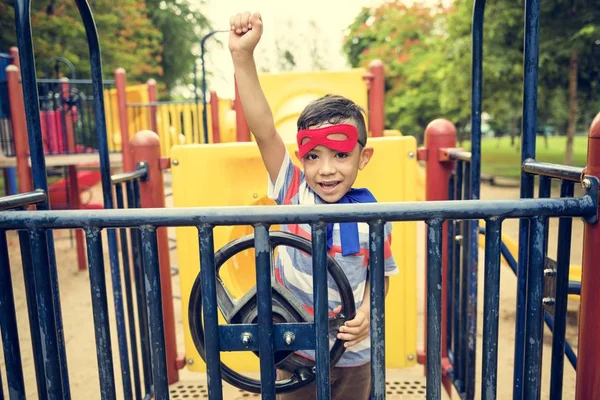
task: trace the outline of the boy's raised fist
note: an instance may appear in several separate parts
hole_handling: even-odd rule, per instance
[[[229,49],[232,54],[238,54],[242,55],[246,53],[252,54],[262,34],[262,22],[260,13],[256,12],[252,14],[248,12],[238,13],[230,17],[230,26]]]

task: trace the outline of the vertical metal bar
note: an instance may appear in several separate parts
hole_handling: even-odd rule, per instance
[[[142,398],[139,367],[137,361],[137,357],[138,351],[137,347],[135,318],[133,304],[133,297],[131,279],[130,261],[129,254],[129,245],[127,237],[127,230],[123,228],[119,230],[120,235],[122,262],[123,264],[123,272],[127,303],[127,311],[129,326],[129,332],[132,358],[133,376],[133,381],[135,392],[135,398]],[[117,208],[121,209],[125,209],[122,184],[115,184],[115,188]]]
[[[560,400],[562,397],[563,381],[566,323],[566,318],[568,298],[568,293],[572,224],[572,218],[559,218],[558,237],[557,262],[556,291],[554,321],[554,326],[552,340],[551,371],[550,386],[550,400]],[[574,182],[562,181],[561,183],[560,198],[573,197],[574,193]]]
[[[313,276],[315,324],[315,341],[316,345],[315,349],[316,369],[317,399],[330,399],[330,368],[328,322],[328,291],[326,230],[327,224],[321,223],[312,225],[312,246]]]
[[[114,303],[118,345],[124,396],[127,400],[132,397],[132,393],[129,356],[128,351],[126,326],[121,281],[120,266],[116,233],[116,229],[107,229],[110,266]]]
[[[427,250],[428,254],[427,273],[427,294],[428,298],[427,307],[427,324],[429,333],[427,336],[427,379],[426,384],[427,400],[441,399],[442,376],[441,365],[441,300],[442,292],[441,288],[442,280],[442,220],[432,220],[427,222],[428,226],[427,237]]]
[[[541,368],[543,337],[543,316],[544,312],[542,303],[544,258],[543,256],[545,217],[533,217],[531,224],[530,252],[527,290],[527,307],[525,360],[524,399],[540,399],[541,375]]]
[[[97,148],[99,152],[104,208],[113,209],[113,203],[110,178],[110,165],[107,136],[102,75],[102,67],[98,34],[90,6],[86,0],[75,0],[85,28],[90,57],[95,123],[97,142]],[[114,229],[108,229],[108,236],[109,254],[111,269],[117,325],[120,358],[124,393],[125,398],[130,398],[132,393],[129,369],[129,362],[121,287],[120,280],[116,233]]]
[[[141,228],[142,242],[142,249],[144,261],[144,269],[145,287],[147,306],[149,313],[149,337],[151,345],[151,353],[152,375],[154,387],[154,394],[156,398],[165,399],[169,399],[169,391],[167,375],[166,354],[162,307],[162,296],[160,280],[160,273],[158,259],[157,233],[155,227],[145,226]]]
[[[258,327],[260,362],[261,384],[262,400],[275,400],[275,368],[274,363],[273,340],[272,304],[271,281],[271,250],[269,236],[268,226],[261,224],[255,225],[255,243],[258,310]]]
[[[469,255],[468,272],[469,278],[467,314],[467,341],[468,345],[466,367],[466,399],[474,399],[475,395],[476,356],[477,344],[477,315],[478,269],[478,221],[474,220],[465,222],[469,228]]]
[[[472,197],[474,199],[479,199],[480,193],[481,144],[481,119],[483,96],[482,92],[483,80],[483,30],[484,20],[485,0],[475,0],[474,4],[472,36],[472,86],[471,131],[471,143]]]
[[[34,273],[36,293],[36,297],[38,308],[38,316],[40,323],[40,333],[42,340],[42,357],[45,368],[45,378],[48,397],[51,399],[63,399],[64,395],[60,368],[55,367],[60,364],[60,352],[58,342],[55,309],[54,311],[51,275],[47,249],[47,237],[46,230],[34,229],[30,231],[30,238],[32,250],[32,258],[36,260]]]
[[[4,352],[4,361],[6,370],[8,389],[10,398],[25,398],[25,390],[21,357],[18,330],[14,300],[8,248],[5,230],[0,229],[0,281],[3,287],[0,291],[0,328]]]
[[[30,236],[27,231],[21,230],[19,233],[19,238],[23,271],[23,276],[28,310],[29,326],[31,338],[38,393],[46,393],[45,366],[42,357],[42,347],[40,326],[37,303],[35,283],[34,268]]]
[[[457,390],[462,391],[462,372],[461,368],[462,363],[461,344],[462,333],[461,331],[462,323],[461,321],[462,309],[461,305],[462,283],[461,279],[462,275],[461,252],[464,239],[458,240],[459,232],[462,237],[464,230],[464,221],[456,221],[455,226],[453,272],[453,297],[454,310],[453,333],[453,376]],[[462,195],[464,168],[464,161],[457,161],[456,177],[455,200],[462,200]]]
[[[499,320],[500,265],[501,225],[502,221],[495,218],[486,221],[485,248],[484,308],[483,335],[483,343],[482,354],[483,358],[482,369],[482,386],[481,399],[488,400],[496,399],[497,387],[498,332]]]
[[[454,313],[455,313],[453,301],[453,294],[454,288],[453,288],[454,260],[454,249],[455,221],[447,221],[448,228],[447,229],[447,249],[448,281],[446,289],[447,321],[446,329],[447,328],[446,334],[447,342],[446,344],[451,353],[455,353],[452,345],[452,335],[454,320]],[[448,193],[448,200],[454,200],[455,184],[455,175],[453,174],[449,178]]]
[[[150,326],[150,320],[148,314],[147,303],[147,299],[144,280],[145,272],[144,259],[142,253],[142,244],[141,231],[135,228],[132,233],[134,261],[135,265],[134,270],[134,278],[136,282],[137,299],[140,330],[140,338],[142,365],[144,376],[144,387],[147,394],[152,390],[153,381],[151,361]]]
[[[460,358],[459,371],[461,391],[466,392],[468,389],[469,376],[468,378],[469,349],[468,336],[470,319],[468,306],[469,302],[470,256],[470,250],[471,242],[470,237],[471,233],[470,228],[470,220],[462,221],[462,257],[461,264],[460,323],[460,348],[459,346]],[[471,195],[471,171],[469,163],[464,163],[464,174],[463,199],[470,199]]]
[[[132,251],[134,278],[136,289],[136,300],[138,312],[138,321],[140,328],[140,342],[143,374],[144,378],[144,388],[146,393],[150,393],[152,381],[150,359],[150,353],[148,317],[146,306],[146,298],[142,276],[144,272],[143,261],[141,253],[141,233],[139,229],[130,229],[130,237],[132,245]],[[138,179],[127,183],[127,192],[128,204],[130,208],[140,208],[139,187]],[[138,359],[136,354],[135,363]]]
[[[65,400],[70,400],[70,388],[67,364],[67,362],[63,324],[60,295],[59,292],[59,285],[57,268],[53,235],[52,230],[46,230],[46,236],[47,250],[52,288],[53,300],[53,304],[55,316],[56,332],[58,343],[58,347],[60,358],[60,362],[59,366],[61,370],[62,383]]]
[[[46,175],[46,168],[41,129],[39,101],[33,45],[30,12],[30,0],[15,0],[15,21],[17,42],[19,53],[25,112],[32,170],[32,177],[34,189],[40,189],[48,194],[48,187]],[[62,383],[61,393],[68,399],[70,398],[68,375],[60,309],[58,283],[54,278],[54,282],[48,281],[52,285],[51,290],[54,299],[49,305],[55,308],[53,312],[54,326],[53,335],[57,335],[57,346],[59,357],[54,367],[59,366]],[[56,263],[54,255],[54,244],[52,232],[48,231],[42,246],[37,247],[40,256],[47,261],[50,267],[50,277],[56,278]],[[37,209],[44,210],[51,209],[47,200],[37,205]]]
[[[371,368],[371,400],[385,399],[386,392],[385,379],[386,374],[385,363],[385,282],[384,259],[384,221],[369,222],[369,257],[370,311]],[[432,326],[428,320],[427,324],[428,328],[427,359],[428,366],[430,361],[430,350],[429,345],[431,336],[437,336],[439,342],[441,335],[440,328],[438,325]],[[439,305],[440,309],[439,322],[441,325],[441,298]],[[441,347],[439,351],[441,355]]]
[[[460,370],[459,368],[461,355],[460,352],[460,340],[461,336],[460,331],[460,304],[462,282],[461,281],[462,271],[460,259],[461,259],[461,244],[459,240],[458,235],[462,230],[463,221],[455,221],[454,226],[455,226],[453,240],[454,241],[452,277],[453,281],[452,286],[453,284],[453,322],[452,326],[453,330],[452,336],[453,342],[452,347],[453,355],[454,379],[460,379]]]
[[[539,22],[540,0],[526,0],[524,22],[525,27],[524,44],[524,76],[523,99],[523,117],[521,162],[528,158],[535,158],[536,148],[537,100],[538,64],[539,56]],[[529,237],[530,226],[528,220],[521,219],[519,229],[519,243],[517,289],[517,305],[515,339],[515,361],[513,382],[514,386],[514,400],[522,400],[524,372],[523,357],[525,353],[526,340],[525,333],[526,318],[527,314],[525,300],[526,296]],[[532,198],[534,187],[533,176],[522,171],[521,175],[520,198]]]
[[[203,295],[202,304],[202,311],[204,323],[207,375],[209,398],[212,400],[222,399],[221,365],[220,356],[220,340],[218,326],[218,309],[216,289],[216,272],[214,260],[214,244],[213,227],[206,225],[198,227],[199,234],[200,266],[202,290]]]
[[[538,197],[541,198],[550,198],[551,194],[551,188],[552,178],[545,176],[539,176],[539,180]],[[546,219],[545,224],[544,250],[544,258],[547,254],[548,250],[549,222],[550,220]]]
[[[104,268],[104,261],[101,230],[95,228],[86,229],[87,249],[94,323],[98,366],[99,374],[101,399],[116,399],[116,394],[112,354],[106,286],[106,282]]]
[[[483,35],[485,0],[475,0],[473,12],[472,43],[472,98],[471,119],[471,161],[469,166],[470,172],[470,196],[464,196],[466,200],[478,200],[480,196],[481,166],[481,120],[483,97]],[[466,365],[465,377],[464,381],[466,386],[466,399],[473,399],[475,391],[475,380],[477,325],[478,244],[478,220],[465,222],[469,229],[469,236],[463,239],[469,243],[468,251],[469,257],[468,270],[469,274],[467,326],[468,330],[468,347],[465,361]]]

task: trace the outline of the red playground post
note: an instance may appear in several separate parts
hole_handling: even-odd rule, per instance
[[[134,166],[142,162],[146,163],[148,170],[148,179],[140,183],[140,199],[142,208],[165,208],[165,198],[161,159],[160,140],[157,134],[148,130],[136,132],[130,143],[131,155],[131,160]],[[171,385],[179,380],[178,372],[175,321],[174,312],[168,237],[166,228],[158,228],[157,233],[161,286],[164,330],[165,334],[168,381]]]
[[[210,97],[211,115],[212,137],[213,143],[221,143],[220,135],[219,112],[219,99],[216,91],[210,91]]]
[[[31,169],[29,165],[29,146],[27,132],[26,119],[24,105],[23,93],[20,81],[21,77],[20,71],[17,65],[10,65],[6,68],[7,84],[8,86],[11,118],[16,160],[16,166],[18,177],[18,190],[21,194],[32,190],[32,184]]]
[[[576,400],[585,400],[597,397],[600,392],[600,370],[598,363],[600,356],[600,341],[597,336],[600,331],[600,321],[598,307],[600,303],[600,264],[597,259],[597,253],[600,246],[600,221],[592,224],[586,223],[584,229],[583,254],[579,322],[579,335],[576,384]],[[592,123],[588,134],[587,175],[600,178],[600,113],[598,113]]]
[[[236,138],[238,142],[247,142],[251,141],[250,136],[250,131],[246,121],[245,116],[239,95],[237,81],[234,76],[235,92],[235,98],[233,102],[233,108],[236,113]]]
[[[370,79],[368,100],[369,108],[369,129],[371,132],[372,137],[379,137],[383,136],[385,124],[385,89],[384,66],[383,62],[380,60],[373,60],[369,65]]]
[[[454,167],[454,162],[448,159],[447,151],[456,147],[456,127],[446,119],[437,119],[429,123],[425,130],[425,147],[419,150],[419,159],[426,162],[425,197],[427,201],[435,201],[448,200],[448,183]],[[447,240],[443,240],[442,247],[442,327],[441,331],[442,359],[442,382],[447,392],[451,393],[452,384],[447,374],[450,364],[448,359],[447,336],[447,331],[446,327],[448,322],[447,308],[448,256],[448,245]],[[427,312],[424,316],[424,350],[418,354],[418,361],[424,365],[426,372]],[[446,238],[448,234],[448,226],[446,221],[443,225],[442,237]],[[427,293],[425,289],[424,303],[425,311],[427,308]],[[427,287],[427,276],[425,272],[425,288]],[[427,266],[427,252],[424,259]]]

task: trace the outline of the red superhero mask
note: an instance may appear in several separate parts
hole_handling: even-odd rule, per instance
[[[303,157],[314,148],[319,145],[323,145],[330,149],[346,153],[353,150],[358,140],[358,131],[355,126],[348,124],[339,124],[321,128],[300,130],[297,135],[297,142],[299,150],[298,156],[301,158]],[[329,137],[334,134],[346,136],[345,138],[335,139]]]

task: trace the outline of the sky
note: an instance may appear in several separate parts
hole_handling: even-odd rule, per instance
[[[313,19],[319,33],[319,48],[326,53],[326,66],[328,70],[337,70],[349,68],[345,58],[341,51],[341,45],[344,35],[344,31],[351,23],[363,7],[374,7],[384,2],[384,0],[214,0],[206,0],[200,9],[209,19],[217,30],[228,29],[230,15],[240,12],[260,12],[263,20],[263,36],[255,52],[255,57],[258,68],[274,68],[276,54],[275,43],[277,38],[284,43],[290,43],[295,47],[293,52],[297,62],[297,70],[310,70],[310,63],[307,56],[309,46],[303,45],[303,35],[311,37],[309,21]],[[232,98],[234,93],[233,84],[233,69],[229,52],[227,47],[228,33],[218,33],[207,42],[206,69],[212,74],[209,90],[216,90],[220,97]],[[221,46],[212,38],[221,40]]]

